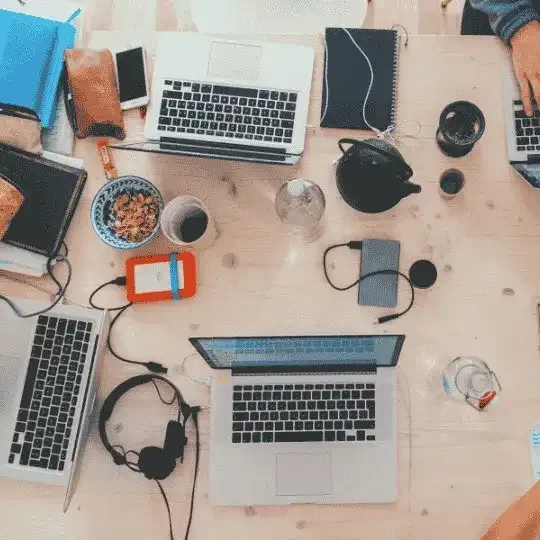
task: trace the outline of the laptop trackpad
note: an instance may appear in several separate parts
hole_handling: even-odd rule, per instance
[[[286,496],[303,495],[328,495],[332,493],[332,471],[331,454],[297,453],[299,454],[277,454],[276,482],[276,495]]]

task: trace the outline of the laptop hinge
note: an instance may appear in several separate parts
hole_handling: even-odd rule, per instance
[[[313,375],[322,374],[375,374],[377,371],[377,365],[344,365],[296,366],[263,366],[259,367],[255,366],[237,367],[230,368],[232,376],[276,375],[294,375],[309,374]]]
[[[161,145],[165,144],[179,146],[198,147],[206,151],[210,150],[217,151],[234,151],[260,153],[272,155],[287,155],[286,147],[270,147],[257,145],[239,144],[228,142],[221,142],[200,140],[185,138],[181,138],[161,137],[159,141]]]
[[[536,164],[540,163],[540,154],[527,154],[527,164]]]

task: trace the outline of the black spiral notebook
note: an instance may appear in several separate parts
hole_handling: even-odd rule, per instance
[[[321,107],[321,127],[366,130],[370,129],[364,120],[362,112],[371,77],[368,62],[351,40],[348,34],[341,28],[327,28],[325,34],[327,53],[325,57],[325,70],[327,70],[328,102],[326,113],[323,118],[326,100],[326,86],[323,79],[323,91]],[[398,32],[393,30],[351,29],[347,29],[356,43],[361,47],[371,62],[374,74],[373,86],[366,104],[366,117],[368,122],[382,132],[396,122],[400,41]]]
[[[11,222],[7,232],[2,241],[9,244],[49,257],[55,256],[58,252],[66,234],[87,178],[87,173],[83,170],[63,165],[45,158],[23,152],[0,144],[0,171],[20,189],[26,199]]]

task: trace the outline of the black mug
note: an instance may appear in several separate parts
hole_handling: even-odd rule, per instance
[[[475,144],[482,136],[485,130],[486,123],[485,118],[481,110],[475,104],[465,101],[458,101],[448,105],[441,113],[436,138],[438,144],[442,152],[449,157],[461,157],[467,155],[473,148]]]

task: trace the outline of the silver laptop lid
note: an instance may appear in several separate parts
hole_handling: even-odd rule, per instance
[[[189,338],[192,344],[211,367],[216,369],[253,368],[282,368],[287,367],[315,369],[366,367],[391,367],[396,365],[405,339],[405,335],[382,335],[364,336],[281,336],[259,337],[201,337]]]

